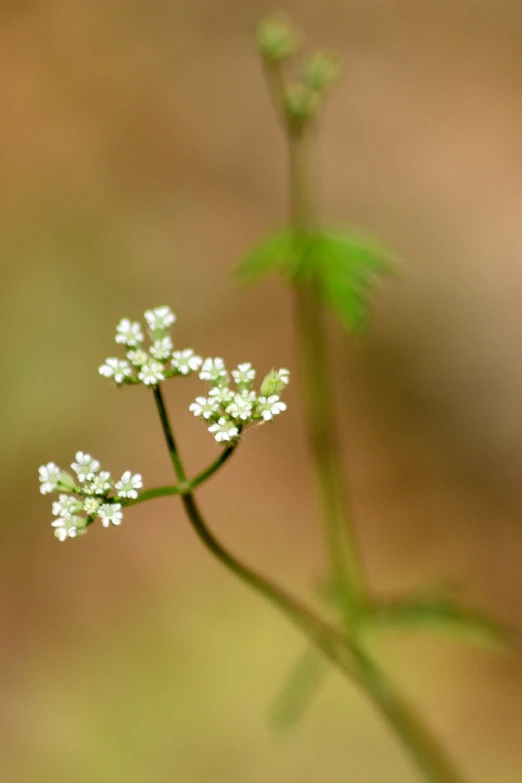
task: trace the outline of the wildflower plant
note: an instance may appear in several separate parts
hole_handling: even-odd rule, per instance
[[[177,317],[166,304],[144,312],[144,323],[124,317],[116,326],[115,341],[123,356],[110,356],[99,366],[99,373],[119,388],[141,384],[152,392],[176,479],[174,485],[144,489],[141,474],[126,470],[116,482],[92,455],[78,451],[69,472],[50,462],[39,468],[40,492],[54,495],[51,525],[59,541],[80,538],[95,521],[105,528],[121,526],[125,509],[160,496],[178,495],[194,531],[213,556],[237,578],[261,594],[301,630],[308,643],[275,704],[273,718],[280,723],[298,719],[332,665],[362,689],[391,726],[425,780],[434,783],[461,783],[464,779],[418,715],[414,713],[369,649],[368,633],[402,630],[432,630],[501,648],[508,644],[505,629],[480,613],[461,606],[448,594],[421,590],[408,595],[387,597],[373,595],[362,567],[354,527],[354,517],[345,488],[325,325],[325,310],[330,307],[349,331],[360,331],[368,320],[370,291],[379,275],[392,275],[392,256],[383,246],[352,228],[321,228],[315,210],[310,170],[317,120],[329,91],[340,80],[338,58],[323,52],[302,53],[304,37],[283,16],[271,14],[260,23],[255,35],[271,96],[287,140],[290,165],[290,213],[288,225],[259,242],[237,268],[237,278],[249,284],[278,270],[293,288],[305,424],[317,478],[328,565],[326,596],[334,619],[331,623],[234,555],[215,537],[196,500],[196,489],[221,469],[238,447],[245,431],[276,420],[287,407],[282,398],[291,377],[288,368],[270,369],[256,389],[256,371],[248,361],[229,371],[222,357],[203,357],[190,348],[176,347],[171,331]],[[222,447],[217,458],[191,479],[187,476],[163,397],[162,384],[197,372],[204,387],[188,408]]]

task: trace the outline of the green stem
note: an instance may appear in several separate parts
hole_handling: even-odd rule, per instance
[[[245,564],[240,559],[233,555],[220,543],[207,526],[197,504],[192,490],[185,490],[179,494],[192,527],[206,548],[233,574],[258,592],[281,611],[306,634],[310,641],[315,644],[330,660],[351,676],[355,676],[355,663],[356,651],[341,634],[280,587]],[[154,396],[169,454],[178,479],[184,481],[185,472],[177,447],[161,391],[159,387],[154,387]]]
[[[316,468],[325,522],[325,536],[334,590],[343,615],[348,633],[352,629],[364,591],[362,569],[360,564],[349,498],[341,468],[342,462],[335,411],[327,345],[325,315],[320,299],[319,280],[313,271],[306,270],[297,279],[294,288],[297,336],[302,371],[305,418],[310,446]],[[297,243],[303,243],[313,227],[309,157],[310,126],[288,130],[290,159],[290,196],[291,224]]]
[[[154,488],[142,491],[136,499],[119,500],[120,504],[127,507],[137,505],[143,502],[153,499],[187,493],[208,480],[230,457],[234,452],[238,444],[235,442],[226,447],[214,461],[206,468],[194,477],[178,485],[174,485]],[[164,409],[163,400],[161,400],[162,408]]]
[[[359,684],[379,708],[396,732],[403,740],[430,783],[464,783],[448,762],[419,720],[393,690],[386,677],[359,647],[355,642],[343,636],[279,586],[249,567],[225,548],[209,529],[197,504],[192,491],[188,491],[180,496],[192,527],[204,545],[230,572],[252,588],[286,615],[328,659],[346,675]],[[184,470],[160,390],[156,387],[154,395],[170,457],[177,473],[184,476]]]
[[[156,404],[171,460],[178,482],[185,484],[187,478],[179,454],[172,430],[169,423],[168,415],[159,385],[153,387],[153,392]]]
[[[421,718],[401,696],[395,689],[386,675],[371,659],[366,653],[359,649],[358,681],[364,692],[374,704],[400,739],[426,780],[432,783],[467,783],[454,766]]]
[[[427,728],[395,690],[385,674],[372,660],[357,637],[353,619],[357,620],[366,599],[366,591],[359,559],[352,516],[341,467],[342,463],[335,412],[327,345],[324,310],[320,295],[320,281],[313,269],[304,268],[297,277],[295,288],[295,302],[298,342],[303,372],[303,392],[308,435],[319,481],[324,511],[327,544],[331,571],[347,633],[352,639],[357,661],[356,680],[402,741],[418,768],[430,783],[464,783],[462,779]],[[290,156],[290,200],[291,222],[297,247],[306,248],[306,240],[313,228],[314,215],[310,177],[309,145],[313,128],[310,123],[299,127],[288,123],[287,128]],[[308,262],[304,256],[303,267]]]

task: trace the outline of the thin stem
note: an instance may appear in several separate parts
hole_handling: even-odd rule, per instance
[[[201,472],[189,482],[191,491],[209,479],[232,455],[237,447],[238,443],[237,441],[232,443],[223,450],[213,463]]]
[[[354,677],[355,671],[353,664],[355,652],[351,653],[351,645],[337,630],[331,627],[296,599],[274,583],[243,563],[240,559],[233,555],[220,543],[207,526],[197,505],[192,491],[186,489],[179,493],[187,515],[194,530],[207,549],[232,573],[265,597],[306,633],[310,641],[318,646],[327,657]],[[184,468],[176,444],[169,418],[160,389],[155,387],[154,395],[170,457],[176,473],[185,476]]]
[[[190,480],[187,480],[179,485],[175,485],[153,488],[142,491],[136,499],[118,500],[125,507],[134,506],[146,501],[162,497],[183,494],[194,489],[209,479],[230,457],[234,452],[238,444],[235,442],[226,447],[210,465]]]
[[[393,691],[384,674],[359,648],[357,644],[339,633],[283,589],[245,564],[225,548],[208,527],[191,491],[186,491],[181,497],[187,515],[194,530],[204,545],[230,572],[259,593],[286,615],[331,662],[349,677],[360,684],[403,740],[430,783],[464,783],[451,766],[417,718]],[[155,398],[172,464],[184,475],[184,469],[178,452],[167,412],[158,388]]]
[[[358,681],[364,691],[381,713],[396,734],[400,738],[418,767],[430,783],[465,783],[465,779],[460,774],[435,739],[419,714],[414,711],[393,687],[386,674],[363,651],[359,649]]]
[[[311,271],[297,279],[294,288],[297,338],[302,370],[305,421],[319,484],[325,522],[325,536],[333,584],[348,631],[352,628],[363,593],[363,578],[346,484],[341,469],[342,463],[338,438],[328,353],[324,312],[321,302],[317,276]],[[308,126],[297,130],[288,129],[290,160],[290,201],[291,223],[297,243],[303,241],[313,228],[309,156],[310,130]]]
[[[153,388],[154,397],[160,418],[168,449],[171,460],[178,482],[185,483],[187,479],[169,422],[168,416],[160,387],[158,385]]]
[[[342,460],[338,437],[327,345],[324,311],[320,295],[320,280],[313,270],[305,269],[295,283],[295,302],[298,342],[303,371],[305,416],[310,444],[316,467],[324,510],[326,538],[331,571],[347,633],[353,640],[352,650],[357,656],[356,680],[400,738],[419,769],[430,783],[464,783],[462,779],[427,728],[395,690],[385,675],[366,652],[356,633],[356,627],[350,628],[367,599],[346,484],[341,471]],[[309,146],[313,126],[309,123],[299,127],[288,123],[286,127],[290,154],[290,217],[297,247],[306,247],[306,240],[313,228],[314,214],[310,176]]]

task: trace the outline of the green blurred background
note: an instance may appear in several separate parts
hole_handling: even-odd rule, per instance
[[[285,149],[252,47],[251,30],[269,6],[259,0],[4,0],[0,7],[0,225],[2,258],[1,509],[0,770],[5,783],[177,782],[182,783],[414,783],[419,777],[379,716],[352,687],[333,674],[298,729],[276,736],[266,722],[269,706],[303,641],[283,620],[219,568],[195,540],[175,499],[161,500],[128,512],[121,529],[92,528],[82,541],[59,544],[52,536],[50,501],[38,495],[37,466],[52,460],[67,467],[78,448],[91,452],[115,475],[127,468],[142,472],[147,486],[171,482],[169,464],[150,395],[144,388],[115,392],[95,370],[113,350],[113,328],[123,314],[136,319],[147,307],[169,303],[177,314],[176,344],[235,362],[250,359],[260,370],[295,365],[289,294],[276,282],[238,292],[230,273],[250,242],[285,219]],[[522,621],[522,359],[521,355],[522,237],[522,14],[517,0],[303,0],[284,4],[315,44],[340,52],[346,73],[323,118],[320,152],[322,213],[334,222],[349,220],[379,235],[403,257],[400,282],[385,283],[376,294],[372,330],[355,341],[332,328],[343,433],[367,570],[374,589],[392,591],[441,582],[461,584],[461,597],[520,628]],[[234,460],[200,494],[211,525],[233,549],[306,596],[324,568],[295,376],[285,417],[247,438]],[[515,656],[499,657],[436,639],[392,639],[383,644],[390,671],[424,713],[473,783],[515,783],[522,780],[522,665]],[[165,388],[189,471],[203,467],[217,451],[210,437],[186,409],[200,387],[197,377]]]

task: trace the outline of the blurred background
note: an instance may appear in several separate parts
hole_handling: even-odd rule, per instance
[[[192,534],[176,499],[162,499],[127,512],[122,528],[93,527],[82,541],[59,544],[52,536],[50,498],[38,493],[37,466],[52,460],[66,468],[78,449],[91,452],[116,476],[126,468],[143,473],[146,487],[171,482],[169,464],[150,393],[143,389],[116,391],[96,373],[99,363],[114,352],[113,329],[123,315],[138,319],[147,307],[169,303],[177,314],[176,344],[235,363],[250,359],[261,373],[274,365],[296,370],[289,295],[277,280],[248,291],[237,290],[230,273],[251,242],[286,219],[286,160],[283,140],[268,99],[250,33],[271,2],[229,0],[4,0],[0,6],[0,124],[1,366],[0,766],[5,783],[93,782],[277,783],[413,783],[420,779],[387,727],[356,690],[333,673],[300,726],[274,735],[266,719],[277,690],[304,643],[284,620],[215,564]],[[517,0],[298,0],[282,4],[315,45],[340,52],[346,72],[322,122],[319,156],[321,213],[331,222],[353,222],[391,245],[402,259],[399,281],[382,283],[375,296],[372,328],[356,340],[331,327],[346,457],[369,581],[383,593],[444,583],[460,585],[461,600],[490,611],[519,630],[522,624],[522,219],[522,13]],[[298,381],[295,374],[284,418],[247,438],[236,457],[199,494],[209,522],[233,550],[307,597],[325,569],[312,481],[301,425]],[[382,643],[389,670],[429,721],[472,783],[515,783],[522,780],[522,664],[516,656],[492,656],[445,639],[392,638]],[[217,454],[211,438],[187,410],[201,383],[192,378],[165,388],[185,462],[194,473]]]

